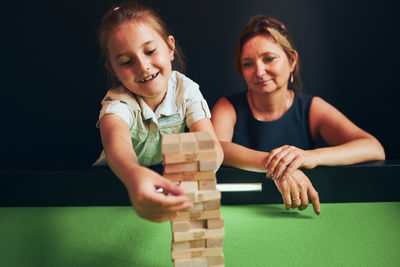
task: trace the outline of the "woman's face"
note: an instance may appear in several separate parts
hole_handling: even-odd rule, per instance
[[[289,77],[295,66],[297,60],[290,61],[281,46],[275,42],[271,36],[257,35],[246,42],[243,46],[240,60],[242,69],[242,74],[250,90],[262,93],[270,93],[282,89],[287,89]]]

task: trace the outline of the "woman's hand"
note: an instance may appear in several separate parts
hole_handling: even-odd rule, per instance
[[[284,145],[286,146],[279,147],[271,151],[266,158],[264,167],[265,167],[268,177],[278,180],[282,178],[283,179],[288,176],[292,174],[295,170],[301,167],[308,169],[312,169],[317,165],[316,158],[317,156],[315,152],[311,150],[303,150],[294,146]]]
[[[183,189],[176,184],[163,177],[157,173],[143,166],[139,166],[136,170],[126,186],[128,190],[131,201],[135,210],[140,217],[155,222],[161,222],[169,220],[178,215],[179,211],[182,211],[192,207],[193,205],[184,194]],[[164,189],[162,193],[155,191],[160,188]]]
[[[292,208],[297,208],[300,210],[304,210],[309,204],[309,199],[311,199],[314,211],[318,216],[320,212],[320,203],[318,194],[308,178],[304,173],[299,170],[295,170],[292,174],[288,176],[284,179],[274,180],[277,187],[282,196],[286,211]]]

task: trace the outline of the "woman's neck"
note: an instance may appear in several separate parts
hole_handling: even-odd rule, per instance
[[[247,99],[254,116],[257,120],[264,121],[272,121],[278,119],[284,115],[290,107],[293,101],[294,96],[294,92],[287,89],[283,89],[275,91],[271,93],[266,93],[254,92],[253,90],[249,89],[247,93]]]

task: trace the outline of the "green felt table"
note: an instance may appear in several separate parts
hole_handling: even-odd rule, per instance
[[[272,204],[222,206],[222,214],[225,220],[225,233],[224,242],[225,266],[386,266],[400,266],[400,202],[376,202],[365,203],[322,204],[320,216],[315,215],[310,207],[301,212],[296,210],[286,211],[282,205]],[[171,259],[171,234],[169,222],[161,223],[152,223],[138,217],[130,206],[116,206],[112,207],[0,207],[0,266],[166,266],[173,266]]]

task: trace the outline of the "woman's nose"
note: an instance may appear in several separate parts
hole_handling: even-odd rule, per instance
[[[260,63],[257,63],[256,66],[256,75],[259,77],[263,76],[266,72],[264,64]]]

